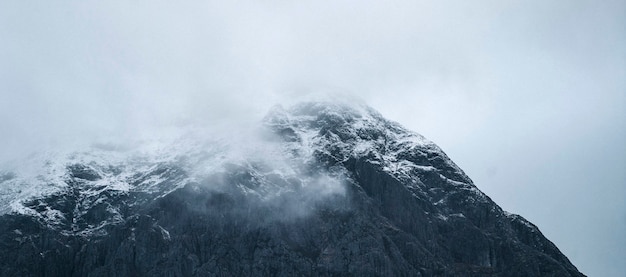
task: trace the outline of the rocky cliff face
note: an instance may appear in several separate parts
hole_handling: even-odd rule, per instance
[[[62,159],[56,155],[45,161],[35,178],[27,178],[18,173],[8,172],[0,175],[0,269],[0,276],[583,276],[555,246],[533,225],[520,216],[507,213],[476,188],[468,177],[433,143],[395,123],[386,120],[368,107],[316,102],[299,104],[288,109],[276,107],[264,120],[263,144],[250,146],[254,151],[237,152],[238,145],[229,147],[219,142],[192,143],[190,147],[174,146],[145,155],[130,155],[102,147],[86,153],[75,153]]]

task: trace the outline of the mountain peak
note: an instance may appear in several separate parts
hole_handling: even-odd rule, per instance
[[[274,106],[268,113],[264,120],[269,125],[280,124],[288,121],[291,122],[299,121],[302,123],[306,123],[312,126],[324,126],[348,123],[359,121],[386,121],[378,112],[366,105],[358,103],[337,103],[321,101],[313,102],[301,102],[286,109],[280,105]]]

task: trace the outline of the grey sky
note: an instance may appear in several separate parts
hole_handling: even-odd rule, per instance
[[[5,160],[41,147],[68,146],[108,136],[134,137],[153,134],[170,125],[244,122],[262,115],[272,104],[296,99],[309,91],[340,91],[357,95],[382,113],[438,143],[473,179],[477,186],[508,211],[521,214],[534,223],[585,273],[591,276],[620,276],[626,269],[626,95],[626,4],[622,1],[389,1],[383,5],[373,1],[278,1],[214,1],[210,2],[130,1],[1,1],[0,15],[0,153]]]

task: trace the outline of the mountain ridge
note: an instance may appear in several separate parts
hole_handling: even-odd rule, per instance
[[[322,276],[376,275],[383,276],[583,276],[553,244],[543,236],[537,227],[520,216],[507,213],[476,187],[468,176],[437,146],[420,135],[386,119],[368,106],[326,102],[305,102],[288,108],[274,107],[263,120],[263,141],[254,150],[229,156],[229,147],[247,147],[192,143],[181,152],[156,158],[152,155],[116,160],[80,158],[55,168],[56,178],[43,178],[43,182],[60,182],[50,194],[10,200],[12,211],[0,216],[2,275],[47,276],[157,275],[192,276],[254,275],[287,276],[297,275]],[[4,175],[0,188],[28,181],[14,174]]]

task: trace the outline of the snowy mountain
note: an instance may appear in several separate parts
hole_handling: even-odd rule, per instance
[[[98,145],[83,151],[34,155],[17,166],[0,174],[0,276],[362,276],[583,276],[555,246],[541,234],[538,228],[520,216],[507,213],[478,189],[459,167],[452,162],[438,146],[421,136],[385,119],[370,107],[326,102],[305,102],[289,108],[274,107],[264,119],[259,130],[233,133],[224,138],[204,133],[189,134],[164,142],[144,142],[132,146]]]

